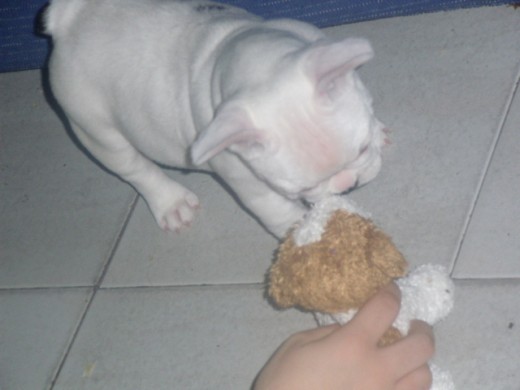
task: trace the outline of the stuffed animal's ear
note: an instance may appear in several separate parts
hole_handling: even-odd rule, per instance
[[[374,55],[372,47],[368,40],[359,38],[349,38],[339,41],[319,41],[308,49],[305,59],[305,71],[315,85],[319,95],[325,95],[332,91],[336,88],[336,84],[348,73],[370,60]]]
[[[204,131],[199,136],[191,147],[191,160],[196,166],[204,163],[225,149],[229,148],[238,151],[257,150],[263,147],[263,137],[261,132],[255,128],[248,113],[245,109],[234,106],[224,107],[217,113],[214,119]]]

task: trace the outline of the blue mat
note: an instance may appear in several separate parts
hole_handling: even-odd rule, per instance
[[[510,3],[514,0],[420,0],[416,1],[404,0],[288,0],[222,0],[221,2],[241,7],[266,18],[275,18],[286,17],[303,20],[316,25],[322,27],[374,19],[462,8],[497,5]],[[0,72],[15,71],[39,68],[44,66],[50,47],[50,43],[45,37],[37,36],[35,32],[36,16],[47,0],[0,0]]]

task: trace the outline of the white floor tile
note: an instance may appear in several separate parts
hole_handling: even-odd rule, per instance
[[[451,371],[458,390],[518,390],[520,386],[520,284],[518,280],[513,282],[499,281],[473,281],[467,282],[457,281],[455,309],[446,320],[437,327],[436,335],[438,349],[437,364]]]
[[[85,156],[74,144],[60,121],[47,102],[42,91],[40,71],[0,74],[0,278],[0,287],[64,286],[92,284],[105,261],[127,213],[134,194],[132,189],[103,171]]]
[[[30,389],[45,389],[49,386],[56,368],[67,348],[70,339],[85,307],[89,292],[87,289],[41,290],[36,289],[25,291],[0,291],[0,388],[5,390]]]
[[[342,26],[328,30],[333,37],[362,36],[370,38],[375,48],[375,58],[362,69],[362,77],[374,95],[376,112],[392,131],[391,138],[393,143],[385,149],[382,172],[376,180],[351,195],[360,205],[364,206],[390,235],[412,263],[432,262],[450,264],[490,147],[517,73],[520,56],[520,13],[508,7],[476,9],[392,19]]]
[[[492,277],[513,278],[520,278],[520,221],[520,114],[520,93],[518,93],[511,107],[509,115],[495,151],[467,231],[454,272],[454,277],[469,278],[488,278]]]
[[[198,173],[184,175],[174,172],[170,172],[174,178],[198,194],[202,205],[191,228],[178,233],[164,233],[156,224],[144,201],[140,200],[105,278],[104,286],[210,284],[223,283],[242,283],[261,282],[266,270],[270,265],[277,242],[251,216],[241,209],[230,195],[209,175]]]
[[[277,312],[263,300],[261,287],[232,287],[137,289],[100,290],[94,302],[54,390],[69,389],[111,390],[128,389],[183,389],[187,390],[226,389],[248,389],[257,373],[274,350],[291,332],[314,326],[312,316],[293,311]]]

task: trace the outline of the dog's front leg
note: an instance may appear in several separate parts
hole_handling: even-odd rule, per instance
[[[253,214],[258,218],[260,223],[270,232],[278,238],[283,237],[291,226],[302,218],[308,209],[300,202],[291,200],[277,193],[265,183],[261,181],[235,156],[228,153],[223,154],[212,160],[210,164],[215,172],[227,183],[239,198],[243,205]]]
[[[71,123],[75,133],[86,148],[107,168],[119,176],[134,187],[146,201],[159,226],[166,231],[176,231],[190,224],[194,216],[194,211],[199,205],[199,201],[196,195],[170,178],[155,164],[134,148],[118,130],[110,127],[92,129],[86,131],[75,123]]]

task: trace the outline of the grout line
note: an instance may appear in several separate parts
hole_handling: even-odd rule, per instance
[[[0,293],[17,292],[48,291],[60,291],[84,289],[86,290],[93,289],[108,291],[113,290],[136,289],[178,289],[187,288],[191,289],[200,288],[215,288],[222,287],[226,288],[241,287],[251,287],[264,286],[266,282],[260,281],[256,282],[228,282],[222,283],[178,284],[139,285],[132,285],[110,286],[105,287],[92,285],[59,286],[20,287],[8,288],[0,288]]]
[[[85,306],[76,325],[75,324],[74,330],[70,336],[67,342],[65,350],[54,371],[51,377],[52,378],[48,387],[46,388],[49,390],[53,389],[57,379],[62,370],[63,367],[78,334],[82,324],[91,305],[93,297],[93,292],[90,293],[85,302]]]
[[[139,196],[137,193],[130,205],[126,216],[124,219],[120,229],[103,267],[94,285],[90,287],[92,290],[86,302],[85,307],[77,323],[67,344],[67,346],[51,378],[50,385],[48,386],[48,390],[52,390],[53,389],[69,355],[72,348],[91,306],[105,276],[126,229],[135,209]]]
[[[265,282],[259,282],[228,283],[205,283],[197,284],[157,285],[138,285],[118,286],[114,286],[102,287],[101,289],[105,291],[127,290],[132,289],[146,290],[146,289],[169,290],[196,289],[230,288],[241,288],[245,287],[256,288],[265,286]]]
[[[35,286],[29,287],[4,287],[0,288],[0,293],[17,292],[21,292],[44,291],[51,291],[70,290],[85,289],[89,289],[93,288],[93,285],[74,285],[72,286],[39,286],[33,287]]]
[[[110,265],[113,259],[121,241],[124,234],[125,233],[132,215],[133,215],[135,209],[139,199],[139,194],[136,193],[133,200],[130,205],[126,216],[124,219],[119,232],[114,242],[113,246],[101,271],[94,286],[94,291],[97,292],[101,285],[108,271]]]
[[[452,279],[457,282],[471,282],[480,283],[484,282],[489,283],[505,282],[512,283],[520,283],[520,277],[498,277],[472,276],[463,276],[459,277],[453,277]]]
[[[520,81],[520,67],[519,67],[501,116],[499,123],[486,159],[472,199],[468,210],[452,257],[449,272],[452,277],[456,266],[465,238],[482,190],[486,178],[496,151],[497,146],[508,118],[515,97],[517,93]]]

